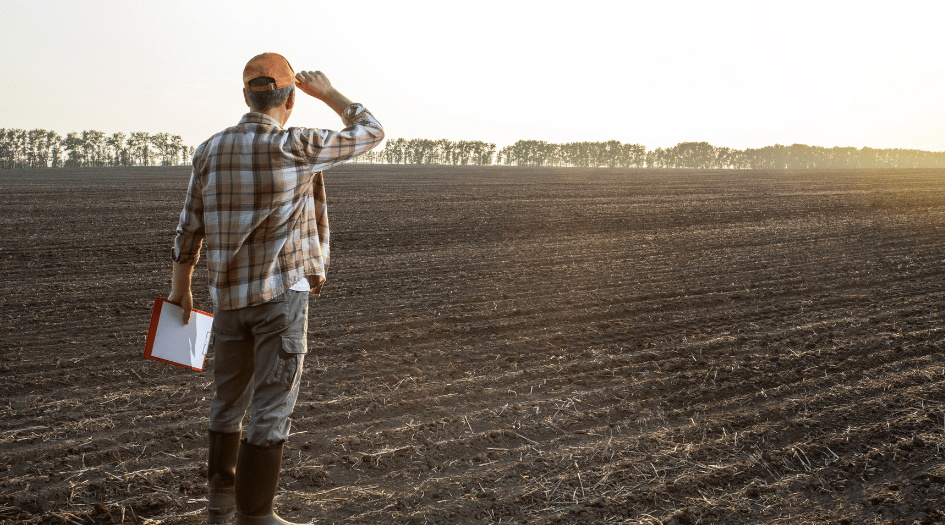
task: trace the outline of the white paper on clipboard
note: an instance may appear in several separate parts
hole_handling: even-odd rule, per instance
[[[195,370],[202,370],[211,337],[213,315],[197,310],[193,310],[188,324],[183,324],[183,310],[178,306],[158,296],[155,301],[144,357]]]

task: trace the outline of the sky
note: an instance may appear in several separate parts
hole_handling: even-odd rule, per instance
[[[778,144],[945,150],[945,45],[940,38],[945,5],[941,0],[892,2],[819,0],[597,1],[566,2],[514,0],[454,2],[416,0],[340,2],[282,0],[278,2],[2,0],[0,12],[0,128],[51,129],[62,134],[81,130],[169,132],[194,146],[237,121],[247,111],[241,91],[243,66],[253,55],[270,50],[284,55],[297,70],[322,70],[339,91],[368,108],[384,126],[387,137],[487,141],[502,147],[521,139],[567,142],[616,140],[657,148],[692,141],[741,149]],[[341,129],[341,120],[320,102],[302,94],[287,125]]]

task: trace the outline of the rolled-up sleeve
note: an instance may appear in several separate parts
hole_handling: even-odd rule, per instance
[[[202,189],[196,173],[192,173],[184,205],[176,231],[176,235],[172,249],[172,259],[179,264],[193,265],[199,253],[204,236],[203,209]]]
[[[297,139],[301,147],[302,153],[313,164],[312,171],[324,170],[375,148],[385,138],[384,129],[374,116],[360,104],[355,103],[348,106],[342,113],[342,119],[346,127],[340,131],[335,131],[313,128],[295,128],[298,132]]]

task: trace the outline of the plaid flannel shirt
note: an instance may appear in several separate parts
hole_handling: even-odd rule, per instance
[[[202,245],[206,241],[210,293],[215,305],[226,311],[261,304],[283,293],[301,279],[316,275],[325,277],[329,259],[329,230],[326,199],[321,171],[368,151],[380,143],[384,136],[383,127],[361,104],[352,104],[342,112],[345,127],[341,132],[312,128],[282,128],[275,119],[260,113],[247,113],[237,125],[216,134],[196,149],[193,161],[193,170],[172,251],[173,261],[183,264],[194,264]]]

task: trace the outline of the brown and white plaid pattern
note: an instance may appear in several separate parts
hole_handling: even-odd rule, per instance
[[[191,265],[206,241],[210,292],[215,305],[225,311],[263,303],[283,293],[301,279],[315,275],[325,277],[329,260],[329,227],[322,171],[376,147],[384,137],[383,127],[361,104],[352,104],[343,111],[342,118],[346,126],[341,132],[312,128],[282,128],[275,119],[260,113],[247,113],[237,125],[216,134],[197,148],[193,160],[193,170],[172,251],[173,261]]]

